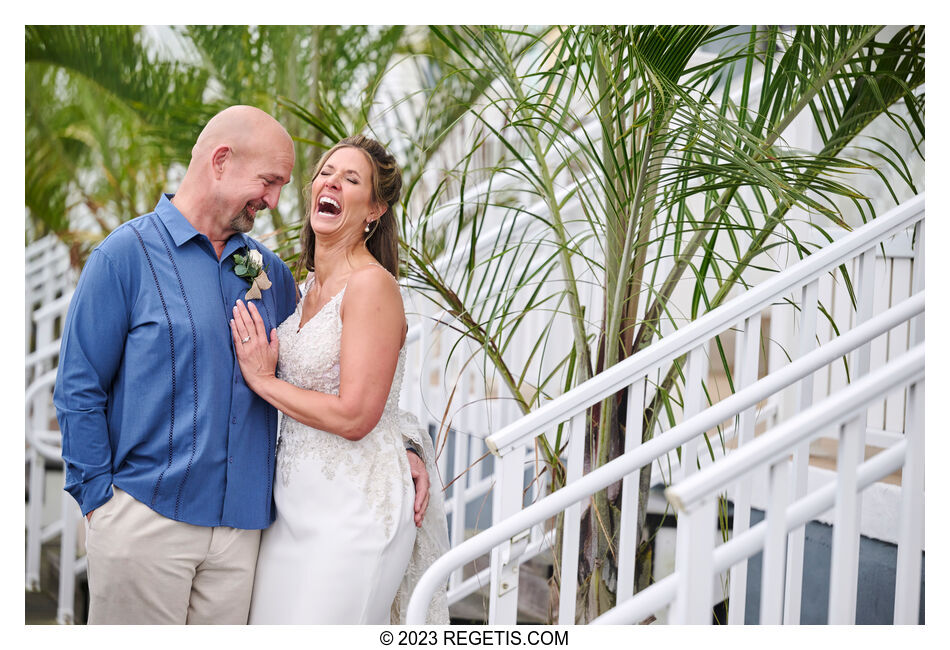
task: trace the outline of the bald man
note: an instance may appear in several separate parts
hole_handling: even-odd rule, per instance
[[[269,332],[295,310],[296,288],[291,272],[276,255],[247,235],[259,210],[276,207],[282,187],[289,181],[295,158],[291,137],[270,115],[249,106],[234,106],[213,117],[200,134],[177,195],[163,195],[154,211],[120,225],[92,252],[80,278],[65,321],[54,399],[62,434],[67,489],[86,516],[90,623],[207,623],[246,624],[261,530],[274,520],[272,485],[278,412],[247,388],[233,352],[229,321],[236,299],[245,299],[250,283],[235,273],[234,254],[260,253],[270,285],[254,301]],[[416,483],[421,495],[429,483],[426,475]]]

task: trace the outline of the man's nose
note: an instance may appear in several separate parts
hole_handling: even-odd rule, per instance
[[[277,206],[279,199],[281,189],[279,186],[274,188],[269,188],[265,194],[263,198],[265,203],[269,209],[273,209]]]

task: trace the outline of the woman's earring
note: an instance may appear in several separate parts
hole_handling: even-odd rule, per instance
[[[367,222],[365,227],[364,230],[365,233],[369,233],[370,231],[370,226],[369,222]]]

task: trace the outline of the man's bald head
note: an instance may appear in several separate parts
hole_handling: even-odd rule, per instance
[[[202,158],[209,155],[219,146],[226,145],[237,155],[243,155],[261,143],[262,139],[283,141],[292,148],[292,139],[285,129],[269,114],[255,107],[244,105],[237,105],[226,108],[212,117],[201,132],[192,150],[192,158]]]

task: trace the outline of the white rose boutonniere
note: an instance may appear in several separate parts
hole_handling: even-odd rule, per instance
[[[245,301],[262,298],[261,292],[270,288],[272,284],[266,274],[263,264],[262,254],[258,251],[245,248],[233,255],[234,271],[237,276],[243,278],[250,284],[250,288],[245,295]]]

